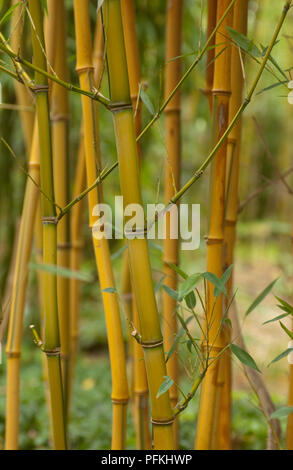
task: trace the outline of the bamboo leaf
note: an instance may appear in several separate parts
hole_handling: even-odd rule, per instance
[[[115,293],[117,292],[116,288],[112,287],[108,287],[110,288],[106,288],[102,290],[102,292],[107,293]]]
[[[166,360],[166,364],[174,352],[180,340],[185,332],[184,328],[182,326],[179,331],[176,335],[172,345],[167,355]],[[192,320],[193,316],[190,316],[186,321],[186,325]]]
[[[203,277],[210,282],[214,284],[215,288],[214,289],[214,296],[217,297],[222,293],[227,296],[227,291],[225,286],[230,276],[231,272],[233,266],[231,264],[231,266],[227,268],[222,277],[220,278],[216,275],[213,273],[207,272],[203,274]]]
[[[223,275],[222,274],[221,280],[224,284],[225,286],[230,277],[233,266],[234,265],[230,265],[226,270]]]
[[[282,328],[290,338],[291,339],[293,340],[293,334],[280,320],[279,324],[280,322],[280,325]]]
[[[7,10],[3,16],[0,21],[0,26],[7,22],[15,9],[22,3],[21,1],[12,6]]]
[[[97,13],[99,11],[102,6],[104,2],[104,0],[98,0],[97,5]]]
[[[292,412],[293,414],[293,407],[291,406],[284,406],[282,407],[281,407],[272,413],[270,417],[272,419],[276,419],[289,416]]]
[[[164,380],[165,379],[161,385],[160,386],[158,392],[156,396],[156,398],[158,398],[169,390],[174,383],[174,382],[172,378],[168,376],[164,376]]]
[[[57,265],[41,264],[31,262],[28,267],[34,270],[39,270],[47,272],[56,275],[67,278],[71,278],[86,282],[93,282],[93,278],[87,273],[81,271],[77,271],[62,267],[56,266]]]
[[[193,291],[188,294],[188,295],[184,297],[184,299],[186,303],[188,308],[193,309],[195,308],[196,304],[196,297]]]
[[[254,44],[254,42],[238,31],[232,28],[227,26],[226,28],[228,31],[233,40],[241,49],[250,54],[254,57],[258,58],[262,57],[262,51],[260,51],[258,47]]]
[[[167,263],[172,269],[184,279],[187,279],[189,277],[187,273],[185,272],[180,268],[174,264],[172,263]]]
[[[150,99],[145,91],[141,88],[140,90],[140,94],[142,101],[150,113],[150,114],[154,116],[155,114],[155,110],[153,105]]]
[[[245,314],[245,317],[249,315],[264,299],[267,296],[274,286],[278,279],[278,278],[275,280],[266,287],[252,303],[248,309]]]
[[[284,84],[288,83],[288,82],[287,78],[286,80],[276,82],[269,86],[265,88],[264,88],[257,93],[255,94],[258,95],[264,92]]]
[[[48,11],[47,0],[41,0],[41,3],[43,8],[47,15],[48,15]]]
[[[276,362],[277,362],[290,354],[293,350],[293,348],[288,348],[279,355],[268,364],[268,367],[272,364]]]
[[[178,300],[178,294],[175,290],[164,284],[163,283],[162,287],[169,296],[175,300]]]
[[[232,343],[230,346],[231,352],[245,365],[259,372],[261,372],[260,371],[256,363],[249,353],[238,346]]]
[[[186,297],[189,293],[193,291],[196,285],[202,277],[202,273],[195,273],[187,278],[181,285],[179,288],[178,295],[178,299],[181,300]]]
[[[278,305],[279,308],[292,315],[293,315],[293,308],[289,303],[277,296],[274,297],[279,301],[281,305]]]
[[[274,317],[274,318],[263,323],[263,325],[273,322],[277,321],[288,316],[289,315],[288,313],[284,313],[284,314],[279,315],[276,317]]]

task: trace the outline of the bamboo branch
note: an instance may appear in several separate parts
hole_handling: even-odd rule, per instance
[[[276,178],[272,180],[269,181],[253,192],[241,203],[239,204],[238,213],[239,215],[250,201],[254,199],[258,196],[266,189],[270,186],[278,182],[282,179],[282,180],[288,176],[293,172],[293,166],[286,171],[281,174]]]

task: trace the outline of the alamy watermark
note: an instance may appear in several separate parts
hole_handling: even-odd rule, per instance
[[[92,215],[97,218],[92,228],[94,238],[99,240],[104,238],[109,239],[141,239],[146,238],[152,240],[164,240],[168,238],[181,240],[181,250],[195,250],[199,248],[200,242],[200,204],[187,204],[171,205],[165,208],[164,204],[146,204],[146,210],[139,204],[129,204],[124,207],[123,200],[123,196],[116,196],[115,200],[114,217],[111,205],[105,204],[97,204],[93,209]]]

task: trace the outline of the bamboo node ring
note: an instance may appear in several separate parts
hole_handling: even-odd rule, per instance
[[[206,241],[207,245],[220,244],[223,242],[223,238],[219,238],[206,236],[204,238]]]
[[[124,398],[118,399],[120,398],[113,398],[113,396],[111,400],[113,404],[119,404],[117,405],[123,404],[127,405],[129,401],[129,399],[128,398]]]
[[[38,169],[40,168],[40,163],[36,162],[31,162],[28,164],[28,168],[31,169],[35,169],[33,168]]]
[[[35,85],[32,87],[32,91],[36,94],[42,92],[48,92],[49,88],[49,86],[47,85]]]
[[[6,352],[7,359],[8,358],[19,358],[21,357],[21,353],[19,352]]]
[[[48,356],[59,356],[60,354],[60,347],[57,348],[49,350],[46,350],[44,347],[43,352]]]
[[[51,121],[53,122],[66,121],[66,122],[70,120],[70,115],[68,114],[61,114],[63,113],[57,114],[58,113],[54,114],[53,111],[50,116]]]
[[[61,243],[57,244],[57,249],[60,250],[67,250],[72,248],[72,244],[69,242],[63,242],[65,243]]]
[[[237,221],[235,220],[225,220],[225,225],[228,226],[232,226],[232,227],[236,225]]]
[[[152,342],[141,342],[141,346],[146,349],[151,348],[155,348],[161,346],[163,343],[163,339],[160,340]]]
[[[58,223],[58,219],[55,217],[43,217],[42,220],[43,223],[46,224],[50,224],[57,225]]]
[[[175,419],[175,417],[170,418],[172,419],[165,419],[167,420],[161,419],[157,419],[151,418],[151,423],[155,425],[160,425],[164,426],[165,425],[169,425],[173,424],[173,423]]]
[[[127,110],[133,110],[132,103],[118,102],[113,102],[108,105],[108,109],[113,113],[120,112]]]

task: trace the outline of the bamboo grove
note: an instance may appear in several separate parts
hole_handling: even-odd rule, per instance
[[[256,45],[253,36],[263,4],[246,0],[164,0],[158,8],[144,0],[5,0],[1,2],[0,37],[2,99],[0,113],[10,113],[19,124],[15,141],[1,118],[1,159],[12,161],[17,186],[22,177],[22,189],[12,190],[22,202],[15,217],[11,247],[7,271],[1,281],[1,310],[0,341],[6,345],[0,383],[5,389],[5,414],[3,450],[21,450],[24,423],[22,393],[26,386],[22,358],[29,349],[39,376],[38,390],[43,390],[46,411],[46,439],[49,447],[58,450],[72,449],[72,423],[81,372],[81,344],[88,302],[92,313],[89,333],[105,325],[105,338],[100,359],[107,367],[100,383],[82,382],[83,387],[102,389],[109,378],[112,388],[106,388],[110,428],[107,449],[181,449],[185,413],[192,414],[192,445],[195,450],[230,450],[238,446],[233,429],[234,395],[234,374],[240,374],[257,401],[267,432],[267,449],[293,449],[293,365],[288,366],[288,406],[278,409],[244,338],[241,306],[237,296],[238,219],[244,206],[264,193],[267,186],[279,183],[292,196],[288,177],[291,171],[274,166],[277,177],[251,194],[241,206],[239,199],[255,179],[248,135],[256,131],[269,155],[267,141],[254,114],[255,131],[251,130],[249,108],[278,86],[287,97],[291,82],[291,68],[281,67],[276,50],[289,36],[282,32],[292,20],[290,0],[274,5],[274,30],[265,31],[265,45]],[[183,251],[185,216],[181,203],[195,204],[202,195],[201,224],[205,226],[206,236],[199,234],[202,248]],[[282,314],[270,322],[293,316],[290,287],[283,298],[277,297]],[[245,319],[275,287],[275,280],[261,292],[245,313]],[[200,124],[202,109],[208,123],[201,141],[191,130]],[[111,219],[108,209],[116,198],[122,201],[120,218]],[[161,43],[148,51],[147,31],[159,36]],[[291,326],[280,322],[282,333],[292,340]],[[280,417],[287,419],[286,436],[281,436]],[[163,201],[149,219],[149,204]],[[187,140],[191,146],[192,161],[185,162]],[[98,364],[89,356],[86,363],[90,373]],[[290,355],[291,345],[272,362]],[[193,50],[187,53],[187,38],[192,37]],[[146,63],[159,65],[159,70],[146,70]],[[165,236],[148,236],[162,228]],[[152,9],[160,8],[158,19],[152,17]],[[141,208],[133,223],[135,206]],[[194,123],[185,127],[190,114]],[[36,313],[28,313],[32,302]],[[100,419],[86,415],[82,419]],[[182,377],[188,375],[188,386]],[[192,224],[192,231],[200,230]]]

